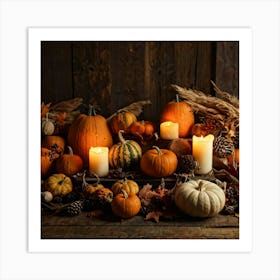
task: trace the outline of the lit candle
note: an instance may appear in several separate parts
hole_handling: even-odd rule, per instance
[[[179,138],[179,127],[178,123],[170,122],[172,121],[168,121],[160,124],[160,137],[163,139],[170,140]]]
[[[209,173],[212,169],[213,151],[213,144],[214,136],[210,134],[204,137],[198,137],[194,135],[192,139],[192,151],[194,159],[198,162],[200,168],[195,171],[198,174],[205,174]]]
[[[100,177],[104,177],[104,176],[108,175],[109,171],[109,162],[108,155],[109,151],[108,147],[91,147],[89,150],[89,170],[90,174],[94,172],[96,174]]]

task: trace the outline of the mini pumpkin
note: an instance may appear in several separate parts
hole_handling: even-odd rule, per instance
[[[112,116],[109,120],[109,125],[113,134],[118,134],[119,131],[122,130],[126,132],[127,132],[131,124],[137,121],[137,117],[132,112],[124,111],[117,111],[115,115]]]
[[[90,105],[88,115],[84,114],[80,114],[72,123],[70,126],[67,139],[69,144],[72,148],[74,153],[79,155],[82,159],[84,164],[87,165],[89,164],[89,151],[90,147],[96,147],[100,146],[105,147],[111,147],[113,143],[113,139],[106,120],[103,116],[97,114],[92,106]]]
[[[131,124],[129,128],[129,132],[134,135],[140,135],[144,137],[152,136],[155,131],[155,126],[152,122],[143,120],[141,121],[137,121]]]
[[[138,165],[142,155],[142,150],[140,146],[136,141],[130,140],[125,140],[121,134],[125,131],[120,130],[118,133],[119,140],[120,142],[112,146],[109,151],[109,162],[110,166],[114,169],[121,168],[124,170],[127,170]]]
[[[53,134],[55,130],[55,126],[53,122],[49,120],[48,116],[49,114],[50,113],[46,113],[46,119],[42,121],[42,134],[45,135],[51,135]]]
[[[113,199],[112,203],[111,204],[112,211],[115,216],[126,219],[134,216],[138,214],[141,208],[141,202],[138,196],[134,194],[128,195],[125,190],[121,190],[121,193],[117,194]]]
[[[44,187],[45,191],[47,191],[51,192],[53,196],[58,196],[56,195],[65,196],[73,190],[73,186],[72,182],[70,178],[64,174],[54,174],[50,176],[49,176],[46,181],[45,180]]]
[[[44,147],[56,152],[56,153],[60,155],[64,153],[65,147],[65,140],[63,137],[54,135],[48,135],[44,137],[42,143],[42,147]]]
[[[217,185],[209,181],[203,180],[191,180],[184,183],[178,183],[175,188],[175,192],[174,199],[176,205],[181,211],[190,216],[195,217],[202,217],[202,218],[215,216],[222,210],[225,204],[225,194],[223,190]]]
[[[116,195],[119,193],[121,193],[121,190],[125,190],[128,195],[133,194],[138,194],[139,190],[139,187],[137,183],[133,180],[129,180],[126,178],[116,181],[113,185],[112,188],[111,188],[115,196]]]
[[[83,166],[83,162],[80,156],[72,153],[74,152],[70,146],[68,146],[69,154],[62,154],[56,162],[56,169],[58,173],[62,173],[68,176],[71,176],[81,171],[81,170]]]
[[[191,107],[184,101],[180,101],[178,95],[176,95],[176,101],[172,101],[167,104],[163,110],[160,122],[163,123],[161,122],[171,121],[179,124],[179,137],[183,138],[187,136],[191,133],[192,126],[193,126],[195,121],[194,116],[194,114]]]
[[[86,172],[84,172],[83,177],[82,189],[83,193],[86,197],[90,197],[92,195],[98,190],[104,188],[104,185],[100,184],[100,179],[95,173],[94,175],[96,176],[97,180],[94,184],[89,184],[86,180],[85,178]]]
[[[165,149],[161,149],[157,146],[153,146],[153,149],[151,149],[145,152],[142,157],[141,160],[140,166],[142,171],[147,175],[156,178],[160,178],[167,177],[173,174],[176,170],[178,164],[178,160],[176,154],[173,152],[169,150]]]
[[[41,176],[44,177],[49,176],[52,171],[53,170],[55,161],[54,161],[59,155],[52,151],[46,148],[41,148]]]

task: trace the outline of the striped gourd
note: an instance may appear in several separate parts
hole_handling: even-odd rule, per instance
[[[139,144],[136,142],[132,140],[125,140],[121,133],[125,132],[121,130],[118,133],[119,140],[120,142],[112,146],[109,151],[109,161],[110,167],[114,168],[112,169],[122,168],[123,170],[127,170],[138,165],[140,161],[142,154],[142,150]]]
[[[111,130],[113,134],[118,134],[119,130],[123,130],[126,132],[131,124],[138,120],[137,119],[135,115],[133,113],[124,111],[119,111],[110,119],[109,123]]]

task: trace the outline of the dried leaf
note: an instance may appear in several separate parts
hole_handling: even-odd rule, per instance
[[[162,214],[162,212],[160,211],[154,211],[150,212],[146,215],[145,220],[149,220],[153,219],[155,222],[159,223],[159,219]]]
[[[45,104],[44,101],[41,105],[41,119],[45,119],[46,117],[46,112],[47,114],[50,110],[51,103]]]
[[[100,209],[95,209],[97,210],[89,211],[91,212],[87,213],[87,217],[97,217],[104,216],[104,211]]]

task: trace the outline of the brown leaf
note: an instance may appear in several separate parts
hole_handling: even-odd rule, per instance
[[[99,217],[104,215],[104,211],[100,209],[95,209],[97,210],[94,210],[88,213],[87,216],[88,217]]]
[[[41,105],[41,119],[45,119],[46,117],[46,113],[48,113],[50,109],[51,103],[45,104],[44,101]]]
[[[161,211],[153,211],[151,212],[150,212],[146,215],[145,220],[149,220],[154,219],[155,222],[159,223],[159,219],[162,213]]]

